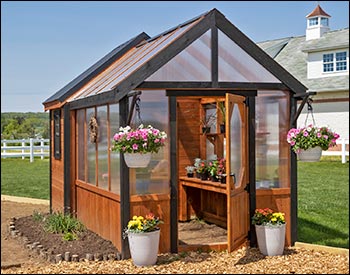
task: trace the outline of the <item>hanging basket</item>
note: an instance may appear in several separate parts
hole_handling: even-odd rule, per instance
[[[124,159],[126,163],[126,165],[130,168],[143,168],[147,167],[151,159],[151,153],[124,153]]]
[[[322,154],[322,148],[318,146],[316,147],[305,150],[301,150],[298,155],[299,159],[299,161],[306,162],[319,162]]]

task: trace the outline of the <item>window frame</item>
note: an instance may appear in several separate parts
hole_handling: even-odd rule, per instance
[[[322,58],[322,73],[328,74],[329,73],[344,72],[348,71],[348,62],[347,58],[348,52],[346,51],[339,51],[335,52],[323,53]],[[333,56],[332,57],[332,59],[330,60],[325,61],[325,57],[329,55]],[[338,60],[339,57],[336,57],[341,54],[345,54],[345,60],[343,56],[340,57],[343,58]],[[331,69],[327,70],[324,69],[326,68],[325,66],[329,67],[329,65],[331,65]],[[337,69],[339,68],[345,68],[343,69]]]

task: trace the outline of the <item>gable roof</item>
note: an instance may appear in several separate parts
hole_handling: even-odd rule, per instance
[[[326,32],[320,39],[317,39],[306,41],[305,36],[294,37],[285,39],[279,39],[257,43],[257,45],[263,49],[281,65],[297,78],[301,82],[311,90],[320,92],[325,91],[343,91],[349,90],[349,77],[348,75],[319,78],[309,79],[307,77],[307,62],[308,52],[314,52],[328,50],[337,50],[343,48],[349,48],[349,28]],[[283,48],[276,56],[272,50],[273,46],[281,43],[281,41],[287,41],[285,46]]]
[[[233,41],[244,51],[260,64],[294,93],[302,94],[306,91],[306,87],[290,74],[252,41],[240,31],[217,10],[214,9],[183,23],[154,37],[150,38],[147,34],[143,33],[118,47],[95,64],[48,99],[43,103],[46,109],[59,107],[68,101],[85,101],[81,106],[86,106],[118,101],[125,96],[132,90],[136,88],[150,76],[193,42],[210,29],[217,28],[223,32],[227,37]]]

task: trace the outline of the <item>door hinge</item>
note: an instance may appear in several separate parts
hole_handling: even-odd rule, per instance
[[[246,191],[249,193],[250,191],[250,185],[248,182],[244,189]]]

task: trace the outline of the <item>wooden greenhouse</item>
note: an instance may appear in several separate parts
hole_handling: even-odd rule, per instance
[[[71,211],[91,230],[112,241],[124,258],[129,257],[128,239],[123,239],[123,231],[132,215],[145,215],[151,211],[162,219],[159,252],[177,252],[201,248],[233,251],[242,244],[256,245],[255,232],[250,220],[256,208],[268,207],[285,213],[287,222],[286,245],[293,245],[297,237],[297,188],[296,157],[286,140],[286,135],[290,127],[295,126],[298,114],[297,101],[303,99],[302,106],[308,95],[305,87],[232,24],[218,10],[214,9],[153,37],[141,33],[113,50],[49,98],[43,103],[46,110],[50,112],[51,130],[50,185],[50,206],[52,210]],[[126,126],[137,117],[135,109],[138,105],[144,124],[151,124],[167,132],[168,138],[166,144],[157,154],[153,154],[148,168],[127,168],[123,154],[111,151],[113,136],[121,126]],[[178,224],[187,221],[195,216],[227,230],[226,242],[187,244],[180,241]],[[209,160],[214,157],[226,159],[226,183],[187,177],[185,167],[193,165],[195,159]],[[210,133],[202,133],[201,121],[215,114]],[[220,130],[220,125],[224,120],[225,128]]]

